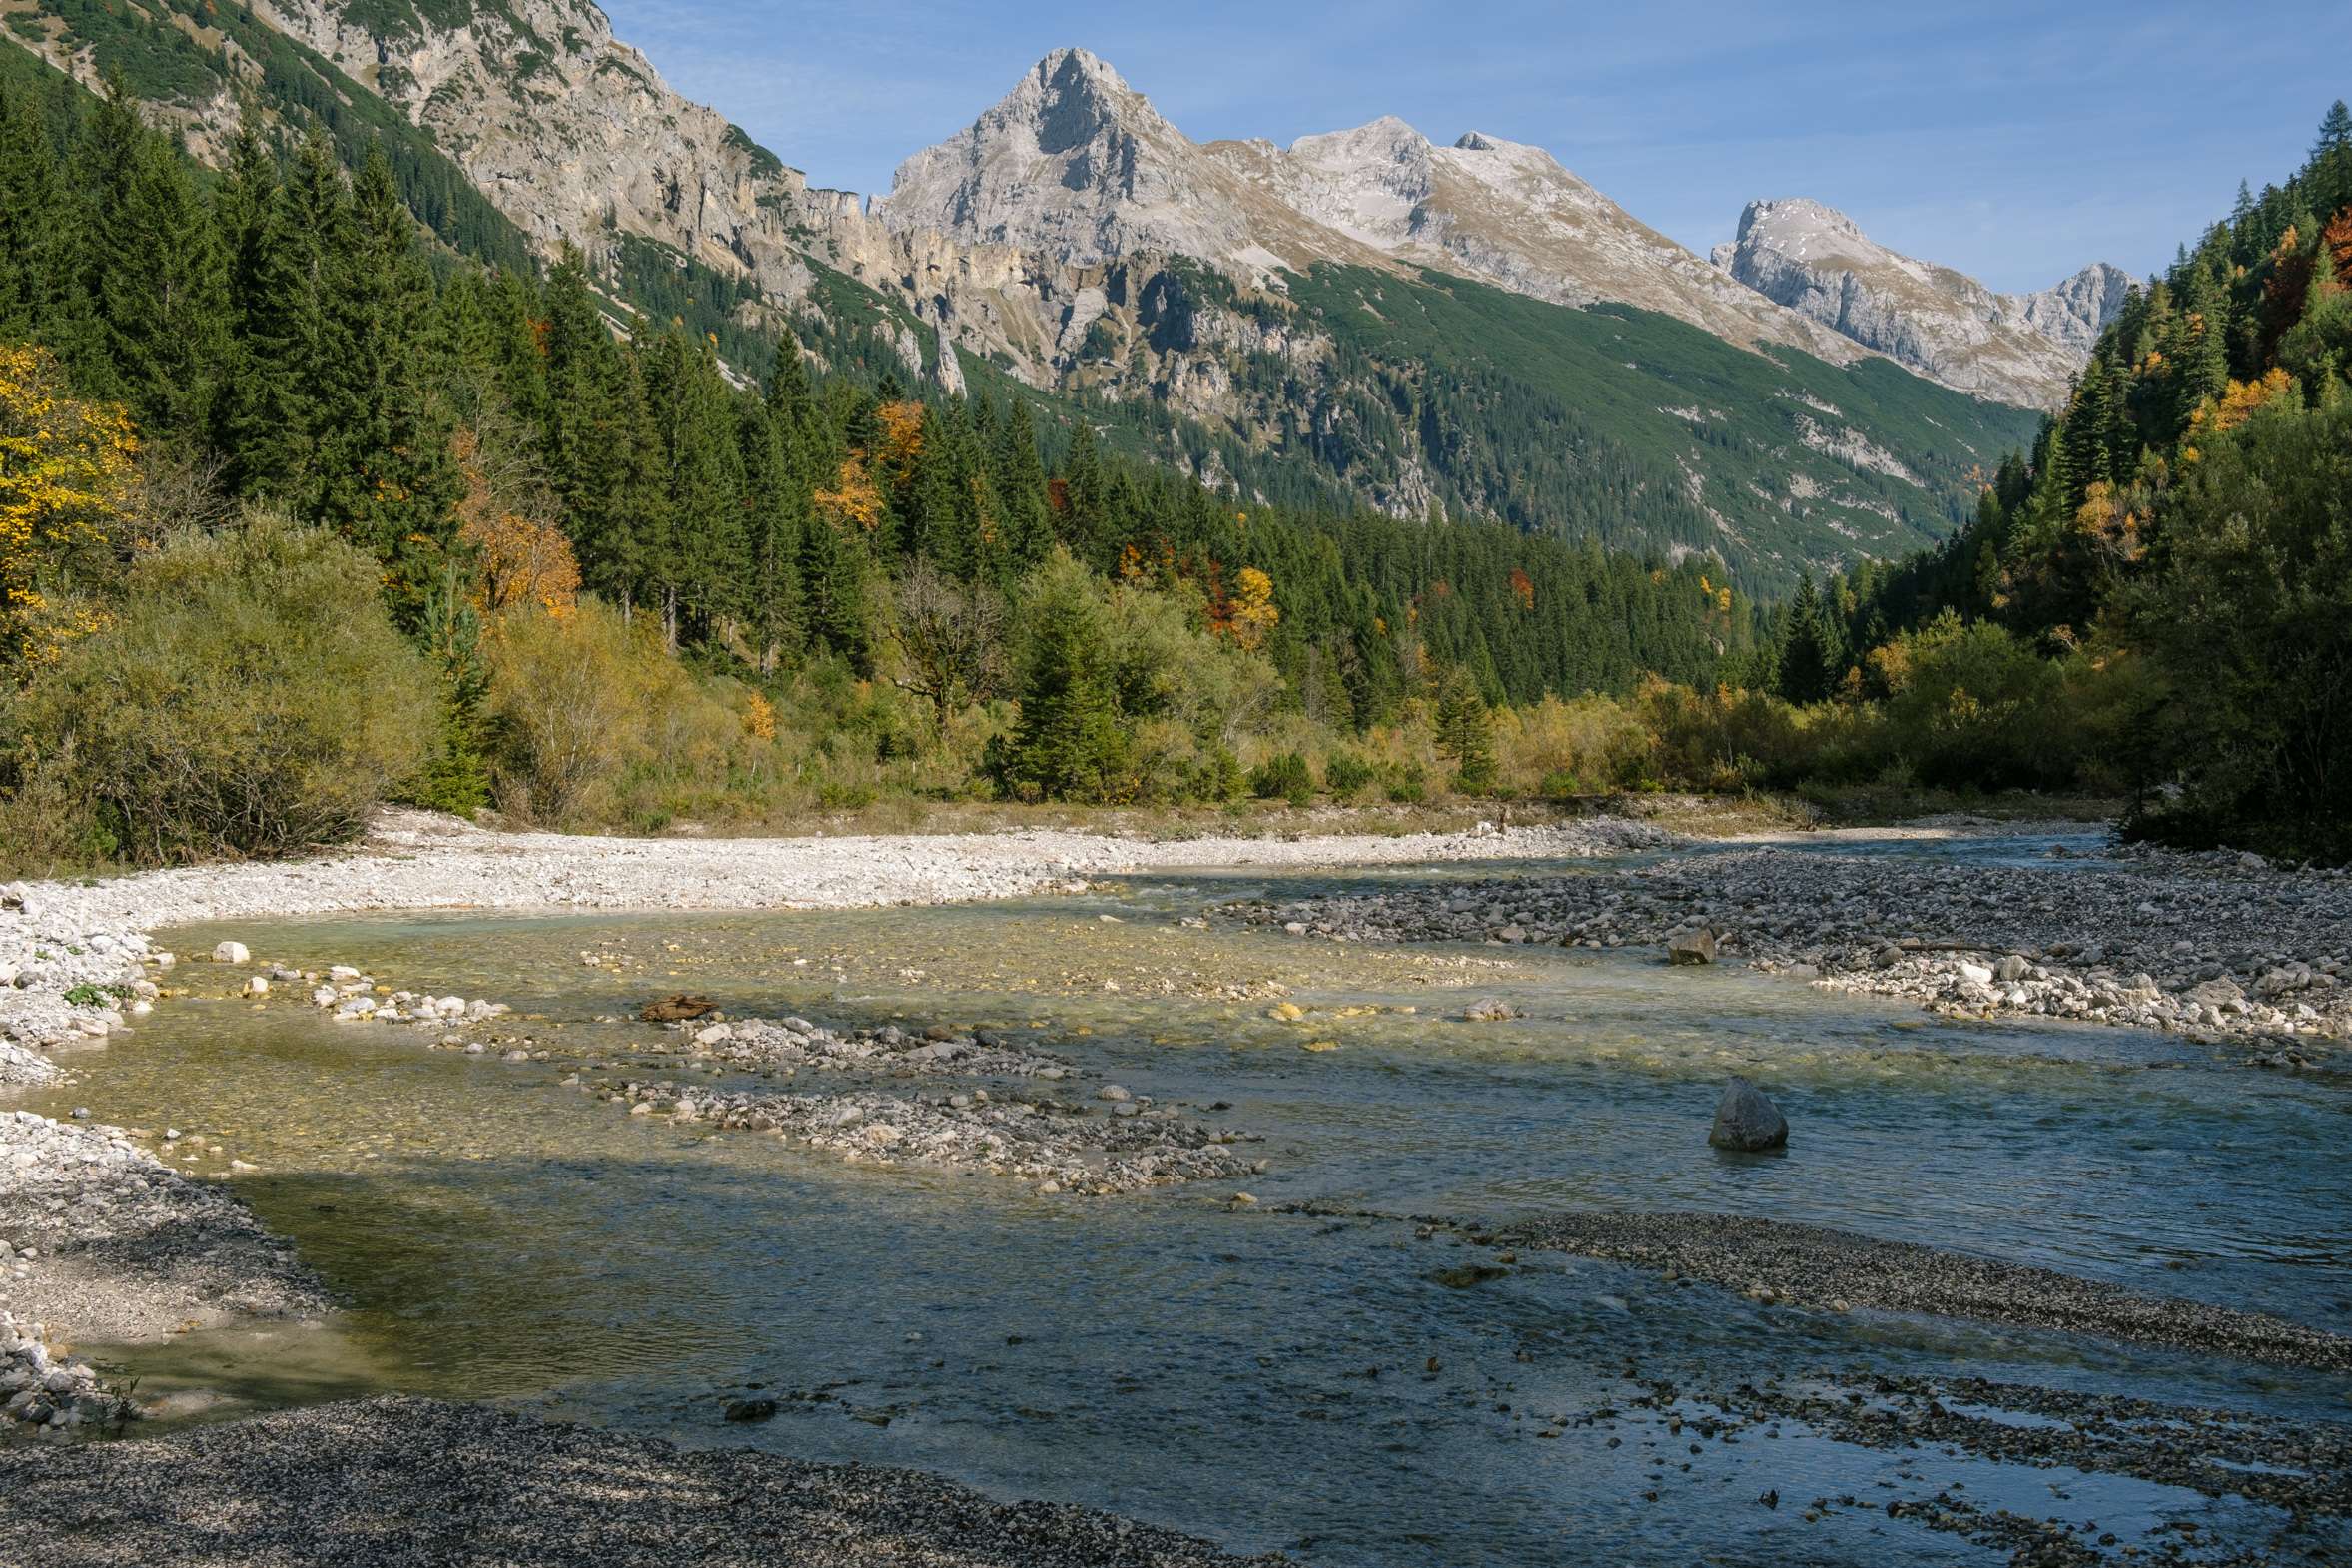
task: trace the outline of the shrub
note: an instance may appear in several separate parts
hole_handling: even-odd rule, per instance
[[[1303,756],[1294,750],[1272,756],[1250,772],[1248,782],[1250,793],[1258,799],[1283,799],[1293,806],[1305,806],[1311,802],[1314,792],[1312,774]]]
[[[1377,769],[1371,762],[1350,752],[1335,752],[1326,761],[1324,769],[1324,786],[1335,797],[1352,797],[1372,784],[1377,776]]]
[[[560,826],[613,812],[613,794],[626,768],[665,768],[673,774],[725,766],[725,735],[733,721],[660,646],[650,620],[637,626],[592,600],[560,613],[533,605],[496,619],[484,641],[490,684],[487,702],[495,790],[503,807],[516,816]],[[654,813],[648,804],[633,801],[628,813],[643,822]]]
[[[1386,795],[1391,802],[1402,804],[1420,804],[1427,799],[1427,790],[1424,770],[1417,764],[1401,764],[1392,771],[1386,784]]]
[[[145,863],[280,854],[353,836],[374,804],[422,765],[435,711],[434,682],[393,628],[379,598],[376,561],[326,532],[259,515],[222,534],[181,534],[130,568],[119,605],[106,629],[71,644],[15,703],[16,803],[70,801],[77,821],[51,825],[50,841],[73,840]]]

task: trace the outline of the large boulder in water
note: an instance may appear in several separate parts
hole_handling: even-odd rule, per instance
[[[1713,929],[1703,926],[1671,935],[1667,944],[1667,955],[1670,965],[1713,965],[1717,956],[1717,939]]]
[[[1786,1146],[1788,1135],[1787,1121],[1773,1102],[1745,1077],[1736,1077],[1725,1087],[1709,1137],[1711,1146],[1741,1152],[1756,1152]]]

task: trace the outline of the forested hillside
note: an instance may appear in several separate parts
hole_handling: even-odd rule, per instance
[[[532,734],[531,692],[599,658],[614,689],[677,657],[722,683],[742,733],[774,740],[780,700],[820,708],[866,732],[802,737],[882,762],[997,736],[985,768],[942,762],[937,786],[1127,798],[1224,798],[1243,786],[1242,754],[1284,722],[1360,732],[1447,692],[1455,705],[1630,688],[1648,672],[1701,681],[1749,636],[1750,609],[1695,564],[1674,567],[1510,529],[1239,505],[1161,468],[1116,458],[1083,421],[1048,466],[1026,399],[913,398],[889,377],[815,376],[789,343],[753,389],[722,364],[715,341],[618,306],[572,257],[548,274],[464,263],[413,222],[389,158],[371,147],[350,180],[323,129],[287,149],[249,125],[214,179],[141,121],[127,92],[102,100],[16,74],[0,90],[0,340],[18,343],[7,364],[7,663],[17,690],[11,769],[20,795],[50,772],[91,768],[100,742],[68,697],[123,676],[124,570],[136,586],[187,527],[232,535],[259,513],[328,530],[369,562],[387,613],[436,684],[430,752],[386,777],[441,805],[480,804],[503,772],[516,810],[558,819],[577,802],[553,736]],[[1039,733],[1046,704],[988,705],[1045,686],[1076,691],[1064,732]],[[94,827],[118,846],[139,842],[126,801]],[[143,852],[225,847],[163,838]]]
[[[1967,516],[1976,475],[2029,436],[2037,416],[1921,380],[1875,357],[1838,365],[1790,345],[1842,343],[1681,257],[1691,273],[1800,333],[1776,339],[1734,309],[1730,341],[1688,321],[1618,303],[1581,309],[1447,272],[1326,265],[1303,252],[1255,279],[1193,254],[1147,247],[1085,264],[891,233],[841,193],[822,193],[716,114],[676,99],[593,8],[535,0],[456,0],[425,7],[320,0],[222,8],[201,0],[43,0],[7,12],[4,34],[91,82],[115,72],[156,122],[183,130],[200,163],[223,168],[248,109],[297,140],[316,123],[352,172],[374,146],[388,159],[402,199],[451,250],[514,271],[528,249],[551,263],[559,237],[579,246],[596,286],[635,309],[715,337],[723,361],[744,377],[760,375],[774,340],[791,335],[828,371],[1028,403],[1050,452],[1084,419],[1111,450],[1168,464],[1243,504],[1485,520],[1645,552],[1707,552],[1744,589],[1782,593],[1805,571],[1902,554],[1947,535]],[[1656,256],[1615,280],[1637,299],[1682,274]],[[1587,242],[1560,240],[1543,265],[1573,272],[1596,256]]]
[[[2060,782],[2086,763],[2106,767],[2139,793],[2142,830],[2191,843],[2246,842],[2340,857],[2352,852],[2352,114],[2340,100],[2326,114],[2308,163],[2283,183],[2240,193],[2232,214],[2205,233],[2106,330],[2065,410],[1991,479],[1967,528],[1943,547],[1803,593],[1787,620],[1796,654],[1783,662],[1783,692],[1800,700],[1883,695],[1901,657],[1883,658],[1893,632],[1971,641],[1987,669],[1974,698],[2059,706],[2076,738],[2072,746],[1999,748],[1978,758],[1979,776],[1995,782]]]

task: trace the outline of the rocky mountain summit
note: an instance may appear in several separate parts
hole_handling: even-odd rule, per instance
[[[1623,302],[1677,317],[1737,345],[1786,344],[1838,364],[1858,358],[1855,343],[1730,283],[1697,257],[1632,217],[1541,149],[1471,132],[1442,148],[1396,117],[1292,142],[1189,140],[1102,59],[1076,48],[1053,51],[966,131],[905,161],[871,212],[897,235],[939,235],[967,245],[1009,246],[1063,265],[1095,266],[1150,252],[1188,257],[1257,284],[1322,263],[1448,272],[1559,305]]]
[[[1894,252],[1869,239],[1847,215],[1806,198],[1751,202],[1742,213],[1736,241],[1713,250],[1714,264],[1750,289],[1928,377],[1964,392],[2029,406],[2059,405],[2101,331],[2120,309],[2132,280],[2117,267],[2096,263],[2049,289],[2030,294],[1996,294],[1965,274]]]

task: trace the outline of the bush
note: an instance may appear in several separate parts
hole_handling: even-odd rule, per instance
[[[1417,764],[1401,764],[1391,772],[1386,785],[1386,794],[1390,802],[1401,804],[1421,804],[1428,798],[1424,770]]]
[[[1373,783],[1377,776],[1378,769],[1369,761],[1349,752],[1335,752],[1326,761],[1324,769],[1324,786],[1335,797],[1347,797],[1355,795]]]
[[[1303,807],[1312,801],[1314,793],[1312,774],[1303,756],[1294,750],[1271,757],[1250,772],[1248,782],[1250,793],[1258,799],[1283,799],[1293,806]]]
[[[623,817],[641,824],[664,813],[656,802],[616,799],[626,773],[649,770],[672,779],[725,772],[728,747],[741,722],[662,650],[650,620],[635,626],[593,600],[560,612],[530,606],[498,617],[485,638],[493,778],[500,805],[514,816],[560,826]]]
[[[423,664],[394,630],[379,598],[376,561],[325,532],[260,515],[223,534],[182,534],[131,567],[111,624],[71,645],[14,703],[13,819],[42,801],[53,818],[40,836],[51,849],[70,843],[151,864],[281,854],[352,837],[376,802],[422,765],[435,714],[434,684]]]

